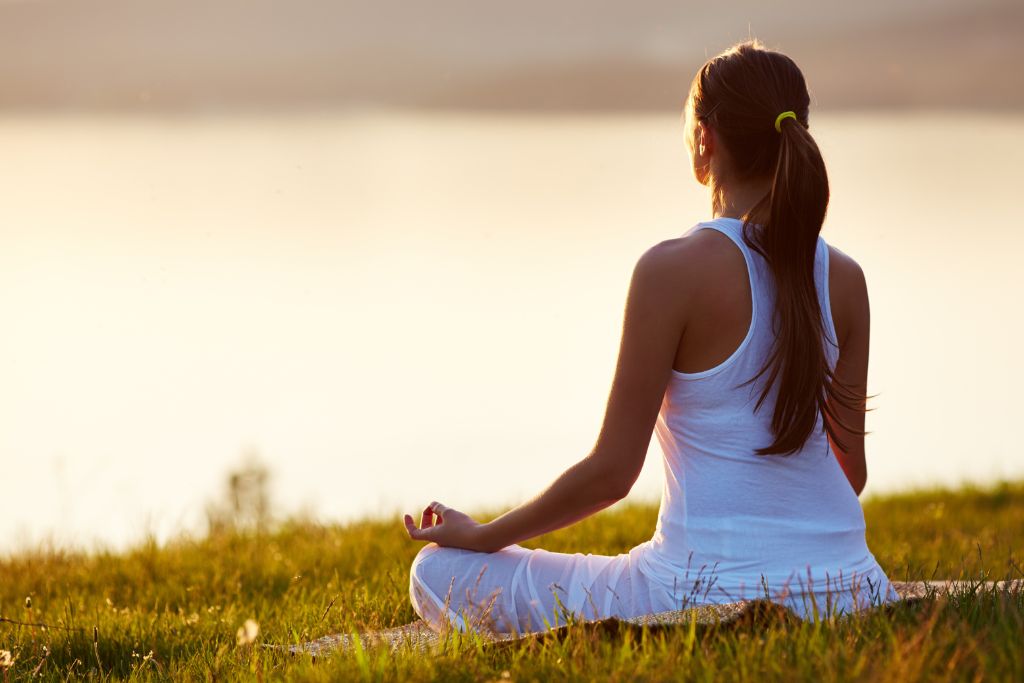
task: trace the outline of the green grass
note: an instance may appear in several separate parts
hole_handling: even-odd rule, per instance
[[[182,539],[163,546],[148,542],[125,554],[35,551],[0,560],[0,615],[11,620],[49,624],[49,628],[0,623],[0,650],[11,650],[17,659],[7,674],[10,680],[28,679],[34,671],[43,679],[220,680],[261,677],[270,680],[548,680],[552,679],[823,680],[1024,680],[1024,598],[977,592],[835,623],[787,623],[697,631],[685,627],[612,633],[578,624],[559,637],[548,636],[506,646],[487,646],[475,638],[451,639],[436,656],[374,648],[315,661],[236,643],[236,630],[250,617],[260,624],[259,642],[292,643],[330,633],[398,626],[416,618],[409,604],[407,569],[419,546],[407,540],[398,518],[329,526],[294,519],[265,534],[225,531],[203,539]],[[869,546],[893,580],[938,578],[993,579],[1020,578],[1024,540],[1024,481],[983,489],[938,490],[872,498],[865,501]],[[619,553],[650,536],[657,509],[651,505],[636,505],[614,510],[527,544],[562,551]]]

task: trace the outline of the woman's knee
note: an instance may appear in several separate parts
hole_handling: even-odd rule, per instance
[[[415,557],[410,567],[410,577],[415,580],[423,581],[426,579],[428,568],[433,563],[432,559],[441,548],[435,543],[429,543],[423,546]]]
[[[445,610],[444,598],[440,593],[438,566],[438,555],[443,553],[445,549],[431,542],[422,548],[413,560],[410,569],[409,589],[411,602],[415,611],[421,618],[434,625],[439,623]]]

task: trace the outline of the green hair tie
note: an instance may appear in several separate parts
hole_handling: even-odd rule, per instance
[[[775,128],[777,132],[781,133],[781,124],[782,120],[786,118],[790,118],[797,119],[795,112],[791,111],[785,111],[780,113],[775,120]]]

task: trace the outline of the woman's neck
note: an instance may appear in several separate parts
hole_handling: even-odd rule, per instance
[[[714,218],[726,217],[744,220],[759,201],[765,198],[771,191],[771,179],[762,179],[720,184],[712,193],[712,214]]]

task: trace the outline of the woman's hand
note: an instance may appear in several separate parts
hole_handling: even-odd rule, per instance
[[[461,548],[485,552],[496,550],[488,547],[483,536],[484,527],[466,514],[433,501],[422,512],[420,528],[416,527],[413,517],[407,513],[404,517],[404,523],[411,539],[434,542],[441,546]]]

